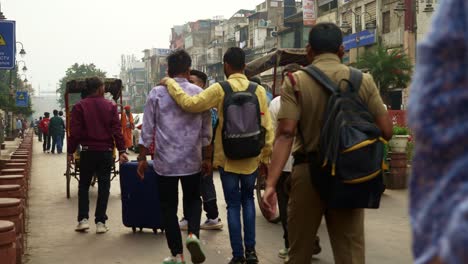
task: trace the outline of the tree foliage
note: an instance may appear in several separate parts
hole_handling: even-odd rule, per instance
[[[66,83],[71,80],[76,79],[82,79],[96,76],[102,78],[106,78],[106,72],[99,69],[93,64],[81,64],[75,63],[67,69],[64,77],[59,82],[60,87],[56,90],[60,95],[58,102],[61,108],[65,108],[64,96],[66,88]],[[80,94],[71,94],[70,97],[70,104],[72,105],[80,100]]]
[[[33,114],[31,102],[31,98],[29,101],[28,107],[17,107],[15,100],[15,91],[20,91],[26,88],[25,83],[21,79],[16,70],[9,71],[0,71],[0,109],[10,111],[16,114],[21,114],[25,117],[28,117]]]
[[[391,91],[396,88],[406,88],[411,80],[412,69],[413,67],[408,55],[401,49],[388,50],[382,46],[379,46],[374,50],[366,52],[357,62],[357,67],[363,69],[368,69],[370,74],[372,75],[381,92],[384,93]]]

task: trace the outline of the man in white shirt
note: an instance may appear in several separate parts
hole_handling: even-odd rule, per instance
[[[283,237],[285,244],[285,248],[279,250],[278,256],[283,259],[287,259],[289,249],[288,230],[287,226],[288,216],[287,212],[288,208],[289,197],[290,187],[290,178],[294,161],[291,154],[284,168],[280,178],[277,185],[276,189],[279,211],[284,233]],[[272,121],[273,130],[276,132],[278,121],[277,117],[281,107],[281,97],[277,96],[270,102],[269,109],[270,114]],[[298,71],[302,67],[297,64],[289,64],[283,69],[282,76],[284,82],[284,78],[287,78],[288,74]],[[313,254],[315,255],[321,253],[321,248],[319,242],[318,236],[313,246]]]

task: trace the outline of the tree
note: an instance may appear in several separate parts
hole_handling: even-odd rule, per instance
[[[15,100],[15,90],[20,91],[26,89],[27,85],[21,80],[16,70],[12,70],[8,71],[0,71],[0,108],[4,110],[10,111],[16,114],[21,114],[25,117],[28,117],[33,114],[31,102],[31,97],[29,100],[28,107],[17,107]],[[10,88],[10,84],[12,85]]]
[[[96,76],[102,78],[106,78],[106,72],[99,69],[93,64],[80,64],[76,63],[69,67],[66,71],[65,76],[59,81],[60,87],[56,90],[60,95],[58,102],[61,108],[65,108],[65,104],[64,97],[67,82],[74,79],[83,79]],[[70,104],[73,105],[80,100],[80,94],[70,94]]]
[[[370,73],[373,77],[382,94],[385,94],[397,88],[406,88],[411,80],[412,69],[413,67],[411,62],[406,53],[404,53],[402,49],[396,49],[388,50],[382,46],[378,46],[375,50],[366,52],[358,61],[356,66],[361,69],[368,69]]]

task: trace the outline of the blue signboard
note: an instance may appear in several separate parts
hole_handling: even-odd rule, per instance
[[[28,100],[29,102],[28,92],[24,91],[17,91],[16,94],[16,106],[19,107],[28,107]]]
[[[16,42],[15,21],[0,20],[0,69],[7,70],[15,68]]]
[[[343,42],[346,51],[355,48],[371,45],[376,43],[376,31],[374,30],[365,30],[360,32],[346,36],[344,37]]]

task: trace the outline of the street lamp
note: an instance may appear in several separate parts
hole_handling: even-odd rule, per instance
[[[355,13],[352,9],[349,9],[342,14],[345,15],[349,12],[355,15],[355,20],[358,16],[359,18],[364,14],[370,15],[369,16],[370,20],[369,21],[365,23],[365,28],[368,30],[374,30],[377,28],[375,20],[376,19],[372,20],[372,16],[369,12],[365,11],[363,13],[359,14]],[[348,21],[344,20],[343,20],[340,27],[342,30],[342,31],[346,33],[350,31],[352,28],[351,24]]]
[[[24,80],[23,81],[24,83],[28,83],[28,80],[26,75],[25,74],[21,74],[20,77],[24,76]]]
[[[21,63],[21,62],[25,65],[22,67],[22,71],[24,72],[27,72],[28,70],[27,66],[26,65],[25,61],[21,60],[16,62],[18,63],[17,64]]]
[[[26,54],[26,50],[25,52],[23,44],[24,43],[17,41],[16,44],[20,44],[21,45],[21,49],[19,53],[22,58],[24,58]]]

